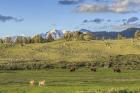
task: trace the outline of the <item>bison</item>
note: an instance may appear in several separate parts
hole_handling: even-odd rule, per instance
[[[91,67],[91,71],[96,72],[97,71],[96,67]]]
[[[75,67],[71,67],[70,70],[70,72],[73,72],[77,69]]]
[[[116,67],[112,70],[115,72],[116,72],[120,73],[121,71],[121,69],[117,67]]]

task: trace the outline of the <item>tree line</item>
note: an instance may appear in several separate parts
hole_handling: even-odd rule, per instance
[[[47,38],[44,38],[40,35],[39,34],[32,37],[20,36],[15,37],[17,38],[7,37],[3,39],[0,39],[0,43],[4,43],[9,44],[10,43],[11,44],[15,43],[16,44],[23,44],[38,43],[43,43],[50,42],[55,40],[52,35],[52,34],[49,33],[46,37]],[[77,31],[75,32],[66,32],[62,38],[60,39],[63,39],[67,41],[78,40],[92,40],[96,37],[92,36],[94,35],[90,33],[84,33]]]
[[[8,37],[3,38],[5,39],[0,39],[0,43],[9,44],[14,44],[12,43],[19,44],[24,44],[37,43],[43,43],[52,41],[55,39],[50,35],[52,34],[48,35],[48,37],[47,38],[43,38],[42,36],[38,34],[38,35],[33,36],[33,37],[20,36],[14,37],[16,38]]]
[[[72,41],[76,40],[74,41],[81,40],[86,40],[87,41],[95,39],[95,37],[92,33],[88,32],[82,33],[84,32],[75,31],[77,32],[69,32],[65,33],[63,38],[67,41]]]
[[[14,43],[19,44],[23,44],[38,43],[43,43],[50,42],[55,40],[52,35],[52,34],[49,33],[46,37],[47,38],[44,38],[40,35],[39,34],[32,37],[21,36],[17,36],[15,39],[11,37],[7,37],[3,39],[0,39],[0,43],[3,43],[10,44],[8,43],[12,44]],[[97,38],[94,34],[89,32],[84,32],[77,31],[73,32],[66,32],[62,38],[61,39],[68,41],[74,41],[83,40],[87,41],[92,40],[98,39]],[[135,32],[134,37],[136,39],[140,39],[140,32],[139,30]],[[118,32],[118,37],[117,35],[116,39],[125,39],[125,37],[119,33]],[[102,39],[104,39],[103,37]]]

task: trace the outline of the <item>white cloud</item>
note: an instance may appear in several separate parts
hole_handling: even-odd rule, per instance
[[[86,4],[81,4],[81,5],[77,7],[76,11],[81,12],[92,12],[90,13],[99,12],[109,12],[122,13],[137,12],[139,12],[140,10],[140,0],[115,0],[112,4],[108,4],[96,3],[88,4],[90,3]]]
[[[103,12],[108,10],[108,6],[104,5],[94,4],[83,4],[79,6],[76,11],[79,12]]]

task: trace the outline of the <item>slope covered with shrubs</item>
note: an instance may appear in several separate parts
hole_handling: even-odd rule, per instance
[[[139,40],[132,41],[131,39],[126,39],[122,40],[97,40],[85,41],[81,40],[75,41],[70,41],[60,40],[52,42],[46,43],[24,44],[26,45],[15,44],[15,45],[0,44],[0,64],[1,62],[0,68],[3,69],[42,69],[55,67],[59,67],[66,68],[69,64],[73,63],[77,65],[79,67],[84,66],[86,67],[91,64],[96,63],[98,66],[107,67],[110,61],[114,62],[113,63],[112,66],[119,65],[121,67],[129,69],[135,69],[139,68],[140,60],[140,49]]]

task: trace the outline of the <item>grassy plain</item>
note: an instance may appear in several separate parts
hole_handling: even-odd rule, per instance
[[[88,69],[84,69],[86,68],[82,69],[75,70],[77,71],[75,72],[69,72],[69,70],[65,69],[56,69],[46,70],[26,71],[1,71],[0,76],[0,93],[97,93],[101,93],[104,91],[111,91],[112,89],[119,90],[123,89],[129,91],[134,91],[139,91],[139,92],[135,92],[138,93],[140,93],[140,78],[140,70],[125,70],[121,73],[114,73],[111,69],[107,69],[99,68],[97,72],[92,72]],[[46,81],[46,86],[44,87],[39,87],[38,85],[38,81],[45,79]],[[33,87],[29,86],[29,81],[32,80],[33,78],[36,82],[35,86]],[[128,93],[126,92],[110,92],[113,93]]]

